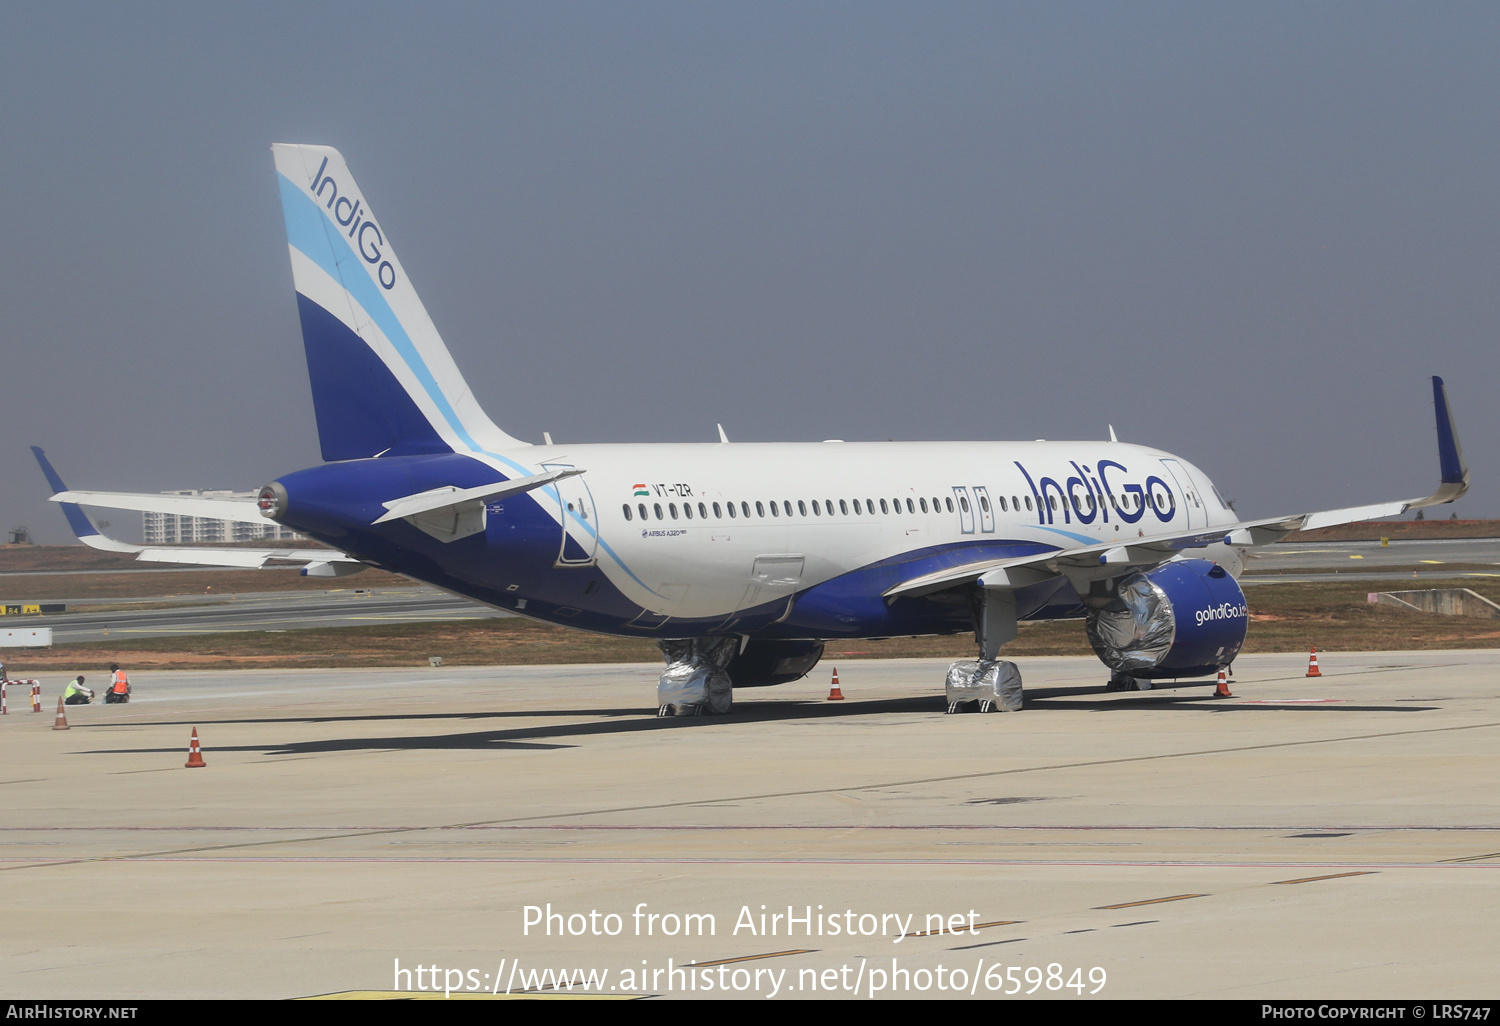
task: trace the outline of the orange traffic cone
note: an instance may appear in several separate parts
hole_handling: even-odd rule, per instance
[[[63,697],[59,696],[57,710],[53,730],[66,730],[71,729],[65,717]]]
[[[189,756],[184,768],[199,768],[207,766],[202,757],[198,736],[195,728],[193,728],[191,738]]]
[[[1214,697],[1219,698],[1230,698],[1234,697],[1228,688],[1227,670],[1223,667],[1218,670],[1216,689]]]
[[[831,689],[827,699],[831,701],[840,700],[845,700],[840,688],[839,678],[836,667],[834,666],[832,676]]]
[[[1308,678],[1321,677],[1315,645],[1313,646],[1310,653],[1309,667],[1305,675]]]

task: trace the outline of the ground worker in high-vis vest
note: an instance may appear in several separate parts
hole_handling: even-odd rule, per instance
[[[69,705],[75,705],[90,704],[94,696],[93,690],[84,687],[84,676],[80,675],[69,683],[63,694],[64,704]]]
[[[112,704],[128,703],[130,694],[130,686],[128,678],[124,671],[119,668],[118,664],[111,664],[110,668],[111,676],[111,685],[105,696],[105,704]]]

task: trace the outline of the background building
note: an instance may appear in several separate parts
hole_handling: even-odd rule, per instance
[[[149,544],[217,543],[266,540],[306,540],[303,536],[287,528],[268,520],[261,524],[152,512],[145,512],[143,516],[144,543]],[[253,499],[257,493],[248,492],[189,490],[177,490],[160,493],[167,495],[225,499]]]

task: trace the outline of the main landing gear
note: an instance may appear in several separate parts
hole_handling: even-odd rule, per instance
[[[667,665],[660,678],[657,691],[658,716],[725,715],[732,708],[732,682],[727,668],[738,652],[742,639],[731,636],[681,640],[659,641],[658,646]]]
[[[1015,662],[998,659],[998,649],[1006,642],[1018,636],[1014,594],[1008,589],[993,589],[980,586],[974,590],[974,618],[980,654],[978,660],[962,660],[952,663],[948,670],[945,685],[948,714],[956,713],[969,706],[976,705],[979,712],[1002,711],[1020,711],[1023,706],[1022,678]]]
[[[993,711],[1020,711],[1023,704],[1022,679],[1016,663],[1006,660],[960,660],[951,664],[947,674],[945,689],[948,713],[952,714],[962,711],[962,707],[977,703],[977,711],[982,713]]]
[[[1147,691],[1152,689],[1152,680],[1141,678],[1136,678],[1118,671],[1112,671],[1109,681],[1105,684],[1105,690],[1110,692],[1127,691]]]

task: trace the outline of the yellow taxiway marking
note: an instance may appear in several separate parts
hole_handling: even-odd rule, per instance
[[[1206,894],[1196,893],[1189,893],[1159,898],[1094,907],[1098,909],[1109,910],[1135,907],[1153,904],[1171,902],[1207,896]]]
[[[1273,881],[1272,884],[1290,885],[1327,880],[1351,877],[1362,875],[1372,875],[1377,871],[1355,871],[1349,872],[1286,880]]]
[[[1500,858],[1500,852],[1486,854],[1459,858],[1438,860],[1445,863],[1458,863],[1469,862]]]

